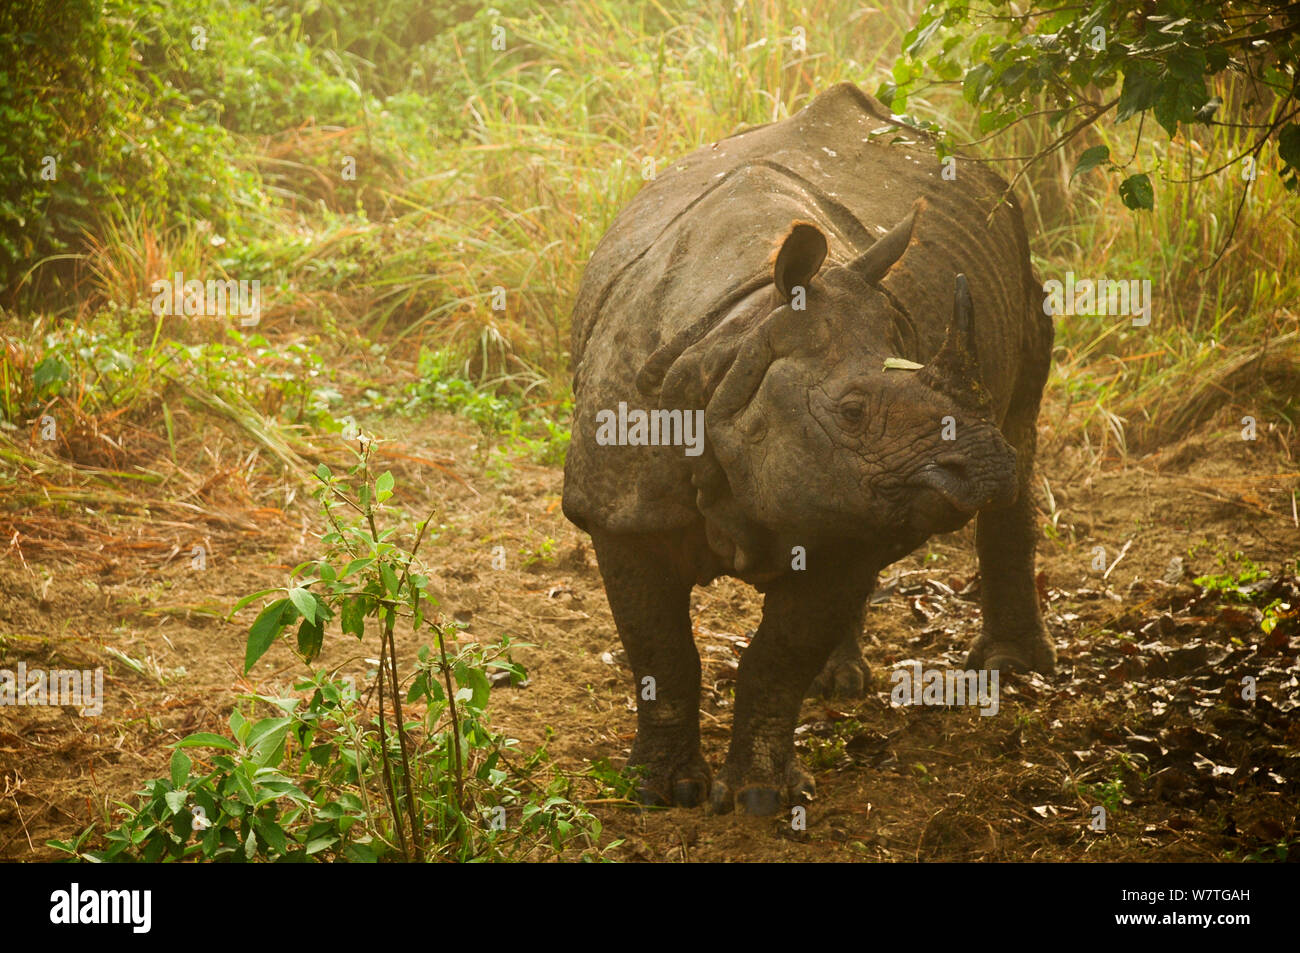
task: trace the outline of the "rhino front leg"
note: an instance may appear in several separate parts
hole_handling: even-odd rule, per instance
[[[1007,439],[1016,450],[1019,491],[1015,503],[1005,509],[982,511],[977,516],[976,541],[981,577],[981,599],[983,614],[983,632],[968,654],[965,668],[1032,671],[1048,674],[1055,671],[1056,653],[1041,617],[1035,582],[1035,553],[1038,535],[1031,482],[1036,445],[1036,423],[1042,379],[1046,376],[1047,356],[1040,355],[1037,377],[1017,394],[1007,422]],[[1049,320],[1045,333],[1046,348],[1050,351],[1051,333]]]
[[[1034,578],[1036,536],[1032,500],[1026,487],[1015,504],[1004,510],[982,512],[978,515],[976,535],[981,578],[981,600],[983,612],[983,632],[970,651],[965,664],[968,669],[991,669],[1051,673],[1055,671],[1056,654],[1041,617]]]
[[[802,769],[794,752],[794,730],[802,702],[813,681],[848,631],[856,632],[874,573],[839,572],[833,574],[792,573],[771,585],[766,594],[762,621],[749,648],[745,651],[738,674],[732,739],[725,767],[713,785],[710,801],[713,812],[725,813],[734,809],[752,815],[772,815],[785,805],[809,799],[814,794],[813,778]]]
[[[693,637],[688,605],[693,582],[680,571],[671,546],[658,537],[597,533],[591,536],[614,620],[633,672],[638,726],[628,765],[642,768],[639,796],[643,803],[692,807],[702,804],[709,793],[710,771],[700,751],[699,718],[701,667]]]

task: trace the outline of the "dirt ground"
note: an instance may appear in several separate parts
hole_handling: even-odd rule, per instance
[[[1040,490],[1044,521],[1055,528],[1039,547],[1040,591],[1061,661],[1056,677],[1003,678],[998,715],[984,718],[971,708],[890,707],[888,672],[911,659],[930,667],[959,666],[980,624],[972,529],[942,538],[886,571],[868,613],[863,642],[876,684],[866,699],[805,702],[797,742],[819,788],[801,832],[790,820],[709,816],[701,810],[638,811],[616,804],[595,805],[616,859],[657,861],[1190,860],[1296,859],[1300,740],[1296,560],[1300,547],[1294,504],[1300,468],[1282,432],[1262,427],[1257,441],[1244,441],[1229,411],[1183,442],[1141,459],[1097,465],[1081,450],[1054,437],[1050,407],[1041,421]],[[223,620],[236,598],[284,582],[289,568],[313,555],[319,515],[301,492],[288,508],[196,523],[175,510],[69,511],[65,518],[0,513],[0,667],[105,668],[105,711],[94,719],[60,708],[0,708],[0,859],[52,859],[46,839],[73,837],[152,777],[165,775],[171,743],[196,730],[222,731],[238,694],[286,687],[300,665],[282,645],[243,677],[244,640],[256,606]],[[558,766],[579,773],[601,758],[621,766],[635,733],[633,693],[588,540],[560,514],[561,471],[519,461],[504,474],[490,472],[473,425],[456,417],[362,422],[388,442],[398,501],[416,518],[437,504],[444,529],[422,552],[444,609],[484,642],[503,634],[535,645],[515,653],[530,673],[526,686],[493,691],[493,721],[530,747],[545,742]],[[706,756],[717,769],[726,754],[736,662],[760,616],[761,596],[734,580],[695,590],[695,631],[704,664],[703,736]],[[1271,572],[1237,601],[1191,583],[1197,575],[1239,570],[1236,552]],[[1259,607],[1276,599],[1285,608],[1271,633],[1263,632]],[[1105,831],[1091,829],[1098,804],[1107,807]],[[495,546],[506,548],[506,569],[491,566]],[[194,545],[205,546],[206,569],[193,567]],[[368,646],[347,670],[362,675]],[[1242,698],[1247,678],[1255,679],[1255,698]],[[1109,572],[1096,568],[1099,545]]]

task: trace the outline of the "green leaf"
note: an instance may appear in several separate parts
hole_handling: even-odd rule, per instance
[[[469,666],[465,666],[456,672],[457,683],[462,689],[468,687],[472,693],[468,701],[472,707],[482,709],[486,706],[490,692],[490,684],[485,674],[481,669]]]
[[[1103,144],[1085,150],[1071,175],[1071,181],[1078,175],[1086,172],[1108,161],[1110,157],[1109,148]]]
[[[1123,85],[1117,107],[1116,122],[1122,122],[1133,116],[1150,108],[1154,104],[1158,94],[1159,82],[1155,67],[1148,63],[1139,61],[1132,68],[1125,71]]]
[[[1204,51],[1191,46],[1178,45],[1165,56],[1166,71],[1182,84],[1192,89],[1203,88],[1207,64],[1206,55]]]
[[[191,759],[178,749],[173,752],[170,762],[170,775],[172,783],[175,788],[182,788],[189,779],[189,774],[192,763]]]
[[[370,601],[368,597],[360,594],[356,594],[349,597],[343,602],[340,615],[342,632],[346,634],[350,634],[360,639],[364,636],[364,625]]]
[[[1283,127],[1278,134],[1277,152],[1282,161],[1294,169],[1300,170],[1300,124],[1292,122]]]
[[[961,78],[963,73],[963,68],[960,63],[950,59],[940,59],[934,65],[935,71],[939,78],[946,82],[955,82]]]
[[[1154,206],[1154,191],[1148,175],[1141,173],[1126,178],[1121,184],[1119,191],[1122,200],[1126,207],[1135,210],[1152,210]]]
[[[512,682],[516,684],[523,681],[527,678],[527,673],[523,665],[506,659],[497,659],[488,663],[488,667],[495,671],[504,671],[511,675]]]
[[[314,623],[317,619],[317,604],[316,599],[307,588],[299,587],[289,590],[289,599],[304,619]]]
[[[946,12],[936,15],[927,11],[920,18],[916,28],[909,32],[908,37],[910,41],[903,51],[908,57],[915,57],[944,23],[946,19]]]
[[[391,565],[385,563],[380,566],[381,575],[386,589],[390,595],[397,596],[399,585],[399,581]]]
[[[43,390],[49,383],[63,383],[69,380],[71,369],[58,356],[52,355],[44,358],[33,368],[33,384],[37,391]]]
[[[342,572],[340,578],[346,578],[356,572],[367,567],[374,562],[373,557],[362,557],[350,561]]]
[[[249,736],[248,745],[250,752],[250,759],[241,764],[241,770],[256,770],[276,765],[283,759],[285,739],[290,723],[290,719],[263,719],[255,726]],[[251,802],[254,806],[261,803],[260,799]],[[264,789],[264,785],[259,783],[258,787]]]
[[[426,672],[420,672],[412,682],[407,694],[407,702],[410,703],[428,692],[428,677]]]
[[[237,745],[228,738],[209,732],[199,732],[187,736],[176,744],[176,748],[199,747],[209,747],[224,750],[237,750]]]
[[[391,472],[386,472],[377,479],[376,484],[377,498],[379,502],[383,502],[391,496],[395,482]]]
[[[324,820],[337,820],[345,816],[345,810],[336,802],[330,802],[322,806],[315,812],[317,817]]]
[[[268,738],[274,736],[282,737],[293,720],[282,716],[281,718],[267,718],[260,720],[254,724],[243,742],[250,748],[259,746]]]
[[[266,803],[277,798],[287,798],[299,804],[305,804],[310,802],[310,798],[296,785],[289,781],[275,780],[265,780],[260,785],[263,795],[261,800]]]
[[[963,81],[963,96],[970,104],[978,104],[984,101],[990,92],[993,80],[993,70],[987,63],[981,63],[966,71]]]
[[[288,599],[283,598],[274,601],[264,608],[251,627],[246,649],[244,672],[250,671],[252,667],[269,648],[293,617],[285,619],[286,611],[292,608]]]
[[[318,853],[331,847],[338,842],[338,838],[334,836],[315,837],[306,844],[306,852],[309,856]]]
[[[379,853],[369,845],[357,843],[348,843],[344,849],[344,855],[348,860],[358,863],[377,863],[380,858]]]
[[[332,474],[329,467],[323,463],[316,468],[315,474],[321,481],[328,481]]]
[[[229,616],[231,617],[251,603],[256,600],[277,591],[282,591],[279,587],[275,588],[262,590],[241,598],[230,611]]]
[[[319,654],[323,645],[323,639],[324,633],[323,620],[312,620],[304,619],[299,628],[297,635],[298,650],[305,660],[309,662],[315,659]]]
[[[1156,119],[1171,137],[1175,136],[1180,122],[1189,124],[1193,122],[1197,111],[1207,102],[1208,98],[1203,82],[1191,83],[1176,79],[1164,81],[1161,95],[1154,105],[1153,112]]]
[[[181,790],[168,792],[164,795],[164,801],[173,814],[179,813],[183,810],[185,803],[188,799],[189,795],[188,791]]]
[[[254,821],[254,826],[262,841],[268,845],[274,853],[283,855],[288,852],[289,846],[286,834],[279,825],[268,819],[259,818]]]

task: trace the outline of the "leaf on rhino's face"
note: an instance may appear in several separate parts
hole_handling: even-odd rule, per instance
[[[922,369],[924,365],[902,358],[892,357],[885,359],[882,370],[900,369],[903,370],[917,370]]]

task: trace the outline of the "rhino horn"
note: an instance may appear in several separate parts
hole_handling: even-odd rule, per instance
[[[865,252],[849,263],[848,268],[870,284],[877,284],[887,273],[903,254],[911,240],[917,208],[922,203],[918,200],[906,217],[881,237]]]
[[[925,383],[946,394],[962,407],[975,412],[986,412],[991,400],[982,383],[976,347],[973,304],[966,275],[957,274],[955,284],[953,319],[948,327],[943,344],[935,357],[922,373]]]
[[[954,310],[950,333],[960,347],[968,353],[972,361],[977,363],[977,356],[975,350],[973,303],[971,297],[968,281],[964,274],[957,274],[955,280]]]

